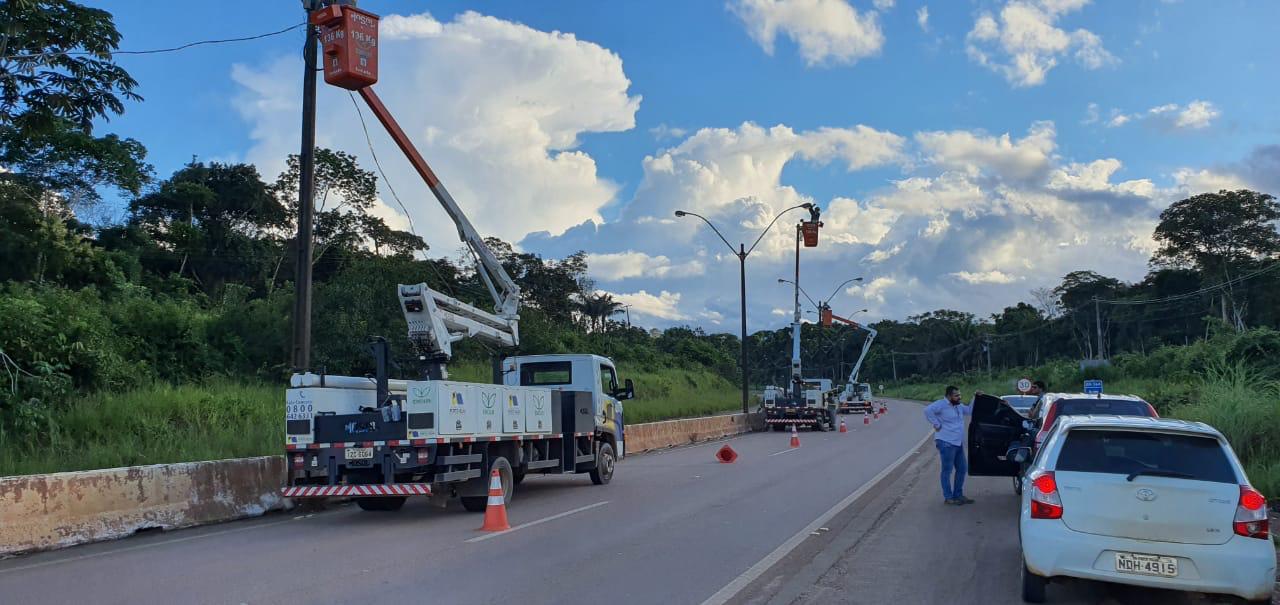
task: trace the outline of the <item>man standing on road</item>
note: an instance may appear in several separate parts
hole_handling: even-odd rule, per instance
[[[963,488],[967,467],[964,449],[965,416],[971,415],[972,409],[971,404],[962,404],[959,389],[954,386],[947,386],[945,393],[945,397],[927,406],[924,411],[925,418],[935,429],[935,444],[939,452],[941,461],[941,484],[945,503],[951,505],[961,505],[975,502],[963,495]]]

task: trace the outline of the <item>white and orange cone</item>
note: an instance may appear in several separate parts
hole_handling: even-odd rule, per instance
[[[840,433],[847,433],[848,431],[846,423],[843,417],[840,421],[840,425],[839,430]]]
[[[792,424],[791,429],[790,448],[796,448],[800,447],[800,441],[798,433],[796,427],[796,425]]]
[[[870,423],[870,416],[868,412],[864,411],[863,420],[864,425],[869,425]]]
[[[505,498],[499,471],[495,468],[491,474],[487,505],[481,531],[490,531],[494,532],[510,530],[505,505]]]

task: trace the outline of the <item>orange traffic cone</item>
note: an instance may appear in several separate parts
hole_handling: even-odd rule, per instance
[[[797,426],[793,424],[791,427],[791,431],[790,448],[796,448],[800,447],[800,441],[796,427]]]
[[[738,457],[738,455],[734,449],[727,444],[725,444],[718,451],[716,455],[717,460],[722,463],[734,463]]]
[[[865,410],[864,412],[864,416],[863,421],[864,425],[869,425],[870,423],[870,416]]]
[[[883,402],[880,406],[880,411],[881,415],[883,415],[887,414],[887,407]]]
[[[847,433],[848,431],[846,423],[844,419],[842,418],[840,422],[839,432],[842,433]]]
[[[505,531],[510,529],[505,508],[505,499],[500,475],[497,469],[493,469],[491,476],[487,506],[481,531]]]

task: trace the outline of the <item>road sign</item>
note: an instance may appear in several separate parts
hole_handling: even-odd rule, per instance
[[[1016,388],[1019,393],[1027,393],[1032,387],[1032,382],[1027,378],[1023,378],[1017,381]]]
[[[1084,383],[1084,392],[1087,394],[1103,394],[1103,380],[1086,380]]]

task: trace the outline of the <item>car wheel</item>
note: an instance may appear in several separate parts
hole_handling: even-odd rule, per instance
[[[1045,603],[1047,579],[1043,577],[1036,575],[1029,570],[1024,562],[1021,575],[1022,587],[1022,598],[1024,602],[1033,603]]]

